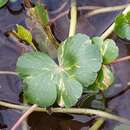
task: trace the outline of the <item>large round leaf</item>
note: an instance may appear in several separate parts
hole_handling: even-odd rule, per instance
[[[23,91],[26,98],[29,103],[38,104],[38,105],[46,107],[51,105],[55,102],[57,95],[56,80],[53,78],[57,78],[55,76],[55,69],[56,71],[58,66],[55,63],[50,57],[43,53],[33,52],[30,53],[26,53],[18,59],[17,66],[17,71],[23,78],[26,85],[26,86]]]
[[[29,103],[36,104],[46,107],[51,105],[55,102],[58,95],[60,95],[59,98],[63,97],[63,101],[62,106],[64,106],[68,107],[72,106],[77,102],[80,97],[82,93],[82,85],[77,81],[71,78],[63,69],[63,68],[57,65],[56,64],[50,57],[43,53],[33,52],[29,52],[31,53],[25,53],[23,56],[19,57],[17,64],[17,71],[21,76],[25,85],[24,90],[23,88],[24,95],[26,99]],[[61,82],[61,81],[63,81],[62,85]],[[57,91],[58,89],[58,93]]]
[[[72,37],[67,39],[61,46],[58,51],[59,51],[59,62],[60,66],[62,66],[66,72],[68,72],[71,76],[72,77],[76,79],[80,82],[85,86],[87,86],[91,84],[96,80],[97,74],[97,73],[100,69],[102,61],[102,59],[99,48],[95,45],[90,43],[92,42],[91,41],[88,36],[82,34],[78,34]]]
[[[52,74],[48,71],[44,71],[44,74],[43,72],[36,75],[33,75],[26,78],[25,79],[24,81],[26,85],[24,89],[24,94],[25,98],[29,103],[38,104],[38,105],[43,107],[47,107],[51,105],[53,105],[56,100],[57,96],[57,89],[55,81],[52,78]]]

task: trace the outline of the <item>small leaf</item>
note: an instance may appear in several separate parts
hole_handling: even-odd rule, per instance
[[[29,43],[30,45],[32,42],[32,36],[30,32],[25,28],[21,25],[17,25],[17,32],[15,32],[18,37],[23,40]]]
[[[118,56],[119,54],[119,50],[114,41],[110,39],[106,39],[108,40],[105,40],[102,48],[102,52],[101,52],[103,56],[103,63],[105,64],[109,64],[115,60]]]
[[[120,38],[130,40],[130,28],[129,24],[130,20],[130,13],[126,14],[128,15],[120,14],[120,15],[116,17],[115,22],[115,32]]]
[[[104,43],[103,39],[99,37],[93,37],[92,40],[93,44],[97,45],[99,48],[101,50]]]
[[[114,130],[130,130],[130,126],[122,124],[120,125],[115,127]]]
[[[25,86],[23,90],[24,94],[25,97],[28,102],[34,104],[38,104],[38,105],[43,107],[47,107],[51,105],[56,101],[58,95],[61,103],[61,99],[63,98],[63,102],[62,104],[60,103],[58,104],[67,107],[73,106],[78,100],[80,97],[82,93],[82,85],[77,81],[73,79],[71,79],[69,75],[66,75],[66,72],[54,62],[50,57],[43,53],[33,52],[28,52],[30,53],[25,53],[23,56],[19,57],[17,64],[17,71],[23,79]]]
[[[114,77],[112,71],[111,73],[111,69],[110,71],[106,66],[103,66],[98,75],[97,81],[98,79],[97,83],[98,81],[97,86],[100,90],[105,90],[112,85],[113,81],[114,81]]]
[[[61,106],[64,107],[62,106],[69,107],[75,105],[82,93],[82,85],[77,81],[73,79],[69,79],[68,77],[64,75],[63,77],[59,82],[59,89],[60,93],[58,98],[58,102],[59,106]]]
[[[35,12],[38,19],[43,26],[47,26],[49,21],[49,18],[48,13],[44,6],[42,4],[38,3],[37,3],[35,7]]]
[[[0,8],[4,6],[8,1],[9,0],[0,0]]]

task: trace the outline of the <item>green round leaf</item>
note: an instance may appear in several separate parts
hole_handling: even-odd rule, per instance
[[[119,50],[114,41],[110,39],[106,39],[108,40],[105,40],[102,48],[102,52],[101,52],[103,56],[103,63],[105,64],[109,64],[115,60],[118,56],[119,54]]]
[[[50,57],[43,53],[37,52],[32,52],[28,53],[25,53],[23,56],[19,57],[17,64],[17,71],[23,79],[24,84],[26,85],[23,90],[24,94],[25,97],[28,102],[33,104],[37,104],[40,106],[46,107],[52,105],[56,100],[58,95],[59,99],[59,104],[60,106],[63,101],[62,105],[63,106],[68,107],[72,106],[77,102],[80,97],[82,93],[82,85],[77,81],[71,78],[71,75],[70,77],[61,66],[56,65],[56,64]],[[62,98],[64,100],[62,101],[61,100]]]
[[[37,52],[29,52],[31,53],[26,53],[18,59],[17,66],[17,71],[22,77],[26,86],[23,91],[26,98],[29,103],[38,104],[38,105],[46,107],[51,105],[55,102],[57,95],[57,90],[55,76],[55,70],[57,69],[57,65],[55,63],[50,57],[43,53]]]
[[[100,52],[100,51],[96,45],[92,44],[91,45],[91,41],[88,36],[82,34],[78,34],[74,36],[67,39],[60,47],[58,51],[60,53],[58,54],[59,62],[60,66],[63,66],[64,70],[72,77],[76,79],[85,86],[87,87],[95,81],[97,76],[97,72],[100,70],[102,62],[102,58]]]
[[[116,34],[121,38],[125,39],[130,40],[130,28],[129,24],[130,20],[130,13],[126,14],[128,15],[120,14],[120,15],[116,17],[115,22],[115,29],[114,29]]]
[[[80,97],[81,96],[83,87],[82,86],[79,82],[73,79],[70,79],[64,75],[63,74],[63,78],[59,80],[61,81],[58,82],[60,82],[58,87],[59,89],[58,103],[60,107],[61,106],[70,107],[76,104],[76,103]]]
[[[23,91],[24,91],[24,95],[26,100],[30,103],[37,104],[40,106],[45,107],[47,107],[54,104],[56,100],[57,96],[57,89],[55,81],[52,79],[52,75],[49,71],[45,71],[43,72],[42,72],[36,75],[29,76],[24,79],[24,81],[26,85],[26,86]]]

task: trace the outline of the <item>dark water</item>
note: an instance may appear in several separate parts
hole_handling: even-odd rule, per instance
[[[4,33],[12,29],[17,24],[25,24],[25,9],[21,6],[22,0],[15,5],[8,4],[8,7],[6,6],[0,9],[0,70],[15,70],[16,62],[18,57],[23,51],[23,47],[19,44],[6,37]],[[89,125],[91,125],[95,118],[83,115],[54,114],[50,115],[43,113],[34,113],[29,116],[28,122],[30,130],[87,130]],[[89,18],[89,20],[83,16],[87,13],[85,12],[80,12],[78,22],[77,32],[88,34],[90,36],[96,35],[100,35],[112,22],[117,12],[104,14]],[[19,95],[21,91],[21,86],[20,79],[15,76],[4,75],[0,75],[0,100],[16,103],[20,103],[19,99]],[[112,88],[107,91],[107,96],[109,97],[114,95],[118,93],[127,87],[127,84],[130,80],[130,72],[129,65],[130,67],[130,62],[126,61],[127,62],[120,63],[112,66],[115,76],[115,83]],[[130,119],[130,101],[129,103],[130,95],[130,91],[128,91],[108,102],[108,108],[112,109],[113,113],[117,114]],[[1,106],[0,113],[0,129],[6,130],[10,130],[11,127],[21,115],[21,112],[17,110],[3,109]],[[68,16],[65,16],[57,21],[57,22],[53,24],[53,31],[58,40],[63,40],[67,37],[68,33],[69,25],[69,20]],[[82,6],[87,4],[90,5],[99,5],[104,6],[119,5],[124,4],[128,2],[128,0],[78,0],[78,5]],[[120,57],[130,54],[130,43],[117,38],[115,38],[116,42],[120,49]],[[48,5],[48,11],[52,11],[58,8],[65,0],[44,0],[45,4]],[[101,130],[113,130],[113,127],[118,123],[114,121],[107,120]],[[55,15],[50,15],[51,18],[55,17]],[[68,4],[65,9],[70,6],[68,1]],[[21,128],[17,129],[21,130]]]

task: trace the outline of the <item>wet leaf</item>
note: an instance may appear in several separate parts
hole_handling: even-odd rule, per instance
[[[115,127],[114,130],[130,130],[130,126],[122,124],[120,125]]]
[[[92,44],[91,45],[91,41],[88,36],[80,34],[79,34],[67,39],[60,47],[58,50],[58,55],[59,65],[56,64],[50,57],[43,53],[33,52],[27,53],[22,56],[18,59],[17,68],[18,73],[22,76],[23,80],[23,82],[27,85],[24,89],[24,94],[26,98],[29,103],[35,103],[39,105],[44,107],[52,105],[58,98],[57,103],[61,106],[69,107],[75,105],[76,101],[77,102],[81,95],[83,90],[83,86],[87,86],[95,81],[97,76],[97,73],[100,69],[102,61],[102,58],[99,51],[98,47]]]
[[[130,40],[130,28],[129,24],[130,20],[130,11],[128,14],[124,15],[125,14],[120,14],[120,15],[116,17],[115,22],[115,32],[120,38]]]
[[[0,8],[4,6],[8,1],[9,0],[0,0]]]

